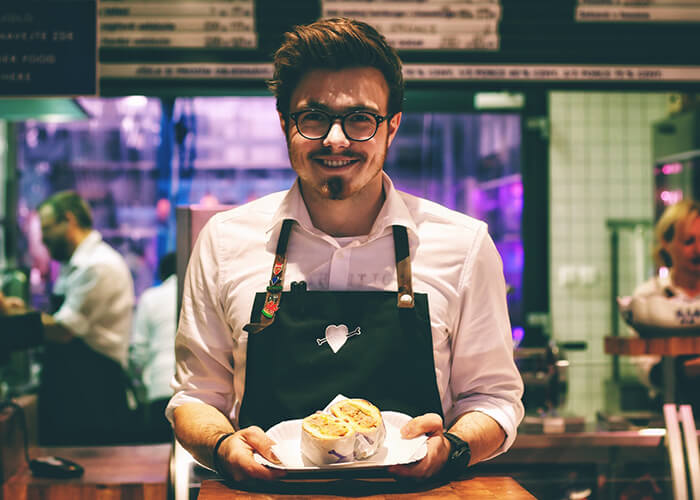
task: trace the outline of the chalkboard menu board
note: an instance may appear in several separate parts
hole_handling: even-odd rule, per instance
[[[573,87],[697,89],[700,81],[700,0],[268,0],[99,0],[92,23],[86,20],[82,26],[98,25],[99,92],[104,96],[137,93],[160,94],[231,94],[246,89],[264,89],[264,80],[272,74],[271,57],[287,29],[322,17],[341,16],[353,17],[373,23],[399,51],[405,64],[408,85],[455,82],[462,86],[504,88],[544,84],[548,87]],[[60,20],[67,15],[47,12],[43,15]],[[63,4],[91,4],[86,2],[64,0]],[[53,93],[63,91],[57,81]]]
[[[48,0],[36,1],[0,0],[0,95],[8,96],[75,95],[95,95],[97,91],[96,69],[97,65],[96,32],[96,0]]]

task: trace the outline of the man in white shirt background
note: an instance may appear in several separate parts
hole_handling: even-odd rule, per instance
[[[163,256],[159,262],[158,273],[161,283],[145,290],[140,297],[135,312],[129,356],[129,366],[132,373],[140,382],[145,392],[144,396],[143,426],[138,432],[143,442],[167,442],[172,440],[172,429],[164,414],[165,409],[172,394],[170,384],[175,368],[175,354],[174,350],[177,310],[177,291],[176,258],[175,253],[171,252]]]
[[[128,406],[126,369],[134,296],[133,283],[130,271],[122,256],[102,240],[100,233],[93,229],[91,212],[87,202],[74,191],[64,191],[53,194],[38,206],[43,241],[53,259],[60,263],[60,269],[52,291],[52,314],[41,313],[45,343],[41,357],[41,378],[38,397],[39,439],[41,445],[84,445],[117,443],[128,440],[130,411]],[[13,297],[11,304],[15,313],[26,306]]]
[[[292,166],[299,178],[289,191],[273,194],[213,217],[201,232],[189,261],[176,344],[175,394],[166,410],[177,437],[197,460],[236,480],[250,478],[275,479],[282,474],[254,461],[253,451],[274,462],[271,440],[262,431],[281,421],[301,418],[322,408],[337,394],[368,399],[382,410],[396,410],[415,417],[401,430],[405,437],[429,435],[427,456],[414,464],[394,466],[389,471],[398,476],[429,478],[439,473],[460,474],[469,466],[504,452],[513,443],[522,414],[522,380],[514,363],[501,260],[483,222],[397,190],[382,169],[387,151],[400,126],[404,83],[398,55],[371,25],[346,19],[332,19],[294,28],[275,55],[275,73],[270,85],[277,98],[277,107]],[[329,341],[330,327],[349,332],[340,343]]]

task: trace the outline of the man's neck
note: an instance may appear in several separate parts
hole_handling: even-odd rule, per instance
[[[70,236],[70,241],[72,248],[71,256],[74,254],[78,247],[87,237],[91,233],[92,229],[88,228],[76,228],[74,232]]]
[[[308,197],[302,189],[302,195],[314,227],[333,237],[361,236],[369,233],[383,205],[385,198],[383,184],[376,193],[369,190],[364,190],[353,197],[341,200],[334,200],[316,197],[313,193]]]

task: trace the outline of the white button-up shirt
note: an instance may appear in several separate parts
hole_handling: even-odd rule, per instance
[[[141,379],[144,383],[149,401],[172,397],[172,390],[169,385],[175,370],[175,352],[174,348],[176,327],[177,307],[177,279],[176,275],[172,275],[159,285],[149,288],[143,292],[139,300],[134,319],[130,351],[130,362],[141,374]]]
[[[396,269],[392,225],[404,225],[408,230],[414,291],[428,295],[436,376],[446,426],[467,411],[480,411],[494,418],[506,432],[507,439],[495,455],[504,451],[511,445],[524,412],[521,401],[523,382],[513,360],[513,349],[501,260],[484,223],[429,201],[396,191],[388,176],[384,175],[385,202],[369,234],[355,238],[334,238],[313,227],[297,183],[288,191],[269,195],[240,207],[214,215],[202,230],[194,247],[187,270],[176,347],[177,366],[173,386],[176,392],[166,411],[170,420],[175,407],[187,402],[204,402],[217,408],[229,417],[236,427],[245,381],[247,334],[242,328],[249,322],[255,293],[265,291],[271,273],[281,222],[285,219],[295,219],[288,245],[285,290],[292,281],[306,281],[310,290],[397,290]]]
[[[53,294],[65,296],[63,303],[53,316],[55,320],[69,328],[74,336],[81,338],[92,349],[113,359],[126,368],[134,297],[133,283],[130,271],[123,257],[102,240],[101,234],[93,230],[76,248],[68,263],[62,265],[53,290]]]

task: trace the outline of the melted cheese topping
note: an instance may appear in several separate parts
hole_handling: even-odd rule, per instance
[[[319,435],[331,437],[341,437],[347,435],[351,430],[346,424],[337,418],[319,413],[310,416],[304,419],[304,423],[312,430]]]
[[[375,417],[370,411],[353,404],[348,403],[340,405],[339,409],[343,416],[348,417],[353,422],[363,427],[377,427],[377,422]]]

